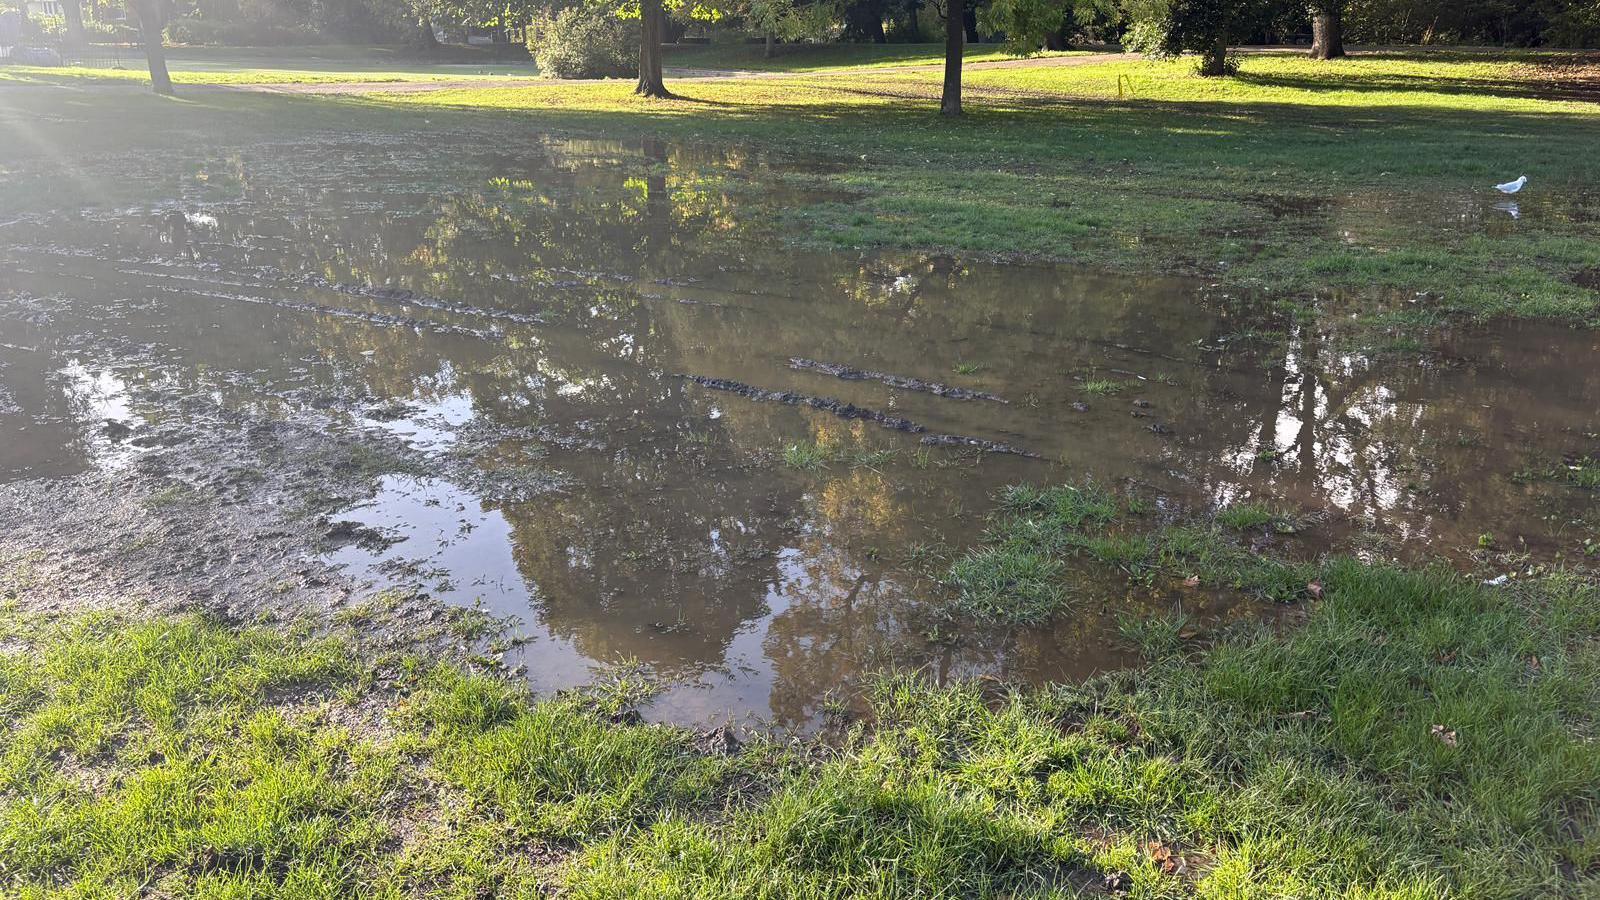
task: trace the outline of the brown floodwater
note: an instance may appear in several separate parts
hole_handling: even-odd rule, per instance
[[[950,619],[926,559],[947,559],[979,539],[996,489],[1011,483],[1094,480],[1150,498],[1161,518],[1200,514],[1246,499],[1292,511],[1308,524],[1279,548],[1294,555],[1334,550],[1466,561],[1487,534],[1538,559],[1573,553],[1597,533],[1593,491],[1561,482],[1561,461],[1596,451],[1600,422],[1600,334],[1540,323],[1447,329],[1381,354],[1354,349],[1338,299],[1292,309],[1193,281],[977,262],[913,253],[800,251],[781,241],[782,228],[816,199],[790,178],[806,161],[659,144],[529,138],[522,147],[484,149],[465,135],[411,148],[349,136],[217,152],[121,173],[150,189],[148,200],[0,222],[0,483],[120,466],[141,450],[122,436],[181,412],[141,402],[141,386],[174,385],[268,417],[332,411],[348,426],[402,439],[422,458],[463,460],[484,477],[456,478],[459,467],[399,467],[330,517],[383,536],[330,549],[325,558],[378,585],[410,585],[520,621],[509,657],[540,690],[586,683],[616,661],[637,660],[667,684],[647,717],[700,724],[738,718],[806,728],[860,675],[887,666],[923,666],[940,678],[982,675],[1025,681],[1082,677],[1133,661],[1115,632],[1118,619],[1181,608],[1202,624],[1274,617],[1275,609],[1202,591],[1137,587],[1083,565],[1070,612],[1050,627],[1001,630]],[[828,461],[813,470],[785,462],[791,447],[821,447]]]

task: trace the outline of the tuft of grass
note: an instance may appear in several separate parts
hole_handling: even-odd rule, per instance
[[[832,454],[824,447],[813,441],[802,441],[786,446],[783,452],[783,463],[790,468],[802,471],[816,471],[826,468],[827,463],[832,459]]]
[[[958,606],[967,613],[982,619],[1019,624],[1036,624],[1050,619],[1065,608],[1067,595],[1061,580],[1063,566],[1059,561],[1037,551],[1013,546],[983,547],[966,553],[950,566],[948,579],[958,592]]]
[[[1252,502],[1231,504],[1217,511],[1213,519],[1220,525],[1238,531],[1250,531],[1260,529],[1267,529],[1284,533],[1293,533],[1302,526],[1294,514],[1262,503]]]
[[[1124,617],[1119,620],[1117,626],[1118,634],[1144,657],[1150,660],[1157,660],[1178,652],[1191,625],[1191,617],[1179,609],[1167,615],[1148,617]]]
[[[1600,488],[1600,456],[1586,456],[1567,463],[1565,477],[1568,482],[1579,487],[1593,489]]]
[[[1125,389],[1125,384],[1121,381],[1102,379],[1094,379],[1082,382],[1079,386],[1079,390],[1087,394],[1099,396],[1106,396],[1119,393]]]

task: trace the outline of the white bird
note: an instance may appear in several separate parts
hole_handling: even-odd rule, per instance
[[[1513,181],[1495,185],[1495,189],[1505,194],[1515,194],[1524,187],[1528,180],[1527,176],[1524,175]]]

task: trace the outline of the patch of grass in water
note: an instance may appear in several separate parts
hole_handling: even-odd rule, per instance
[[[1062,563],[1037,550],[1024,547],[1001,545],[980,548],[967,553],[950,566],[949,579],[958,592],[958,605],[963,611],[980,619],[1018,624],[1036,624],[1047,620],[1062,611],[1066,604],[1067,594],[1061,582]]]
[[[1125,384],[1121,381],[1102,379],[1095,379],[1082,382],[1079,386],[1079,390],[1084,393],[1097,396],[1106,396],[1119,393],[1125,389]]]
[[[1222,526],[1240,531],[1246,531],[1270,527],[1276,530],[1289,530],[1295,527],[1291,516],[1280,512],[1265,504],[1256,502],[1242,502],[1228,505],[1217,512],[1214,520]]]
[[[1178,652],[1191,625],[1192,618],[1178,609],[1169,615],[1146,617],[1122,617],[1117,624],[1118,635],[1148,660],[1158,660]]]
[[[1004,488],[983,542],[952,564],[949,580],[958,590],[958,606],[970,615],[991,621],[1037,623],[1064,609],[1066,562],[1075,557],[1089,558],[1146,582],[1161,578],[1192,580],[1198,585],[1235,588],[1259,599],[1287,602],[1305,597],[1317,571],[1314,565],[1277,560],[1251,551],[1215,525],[1172,524],[1145,531],[1120,526],[1119,516],[1145,509],[1143,501],[1124,504],[1102,487],[1090,483],[1043,488],[1025,484]],[[1262,508],[1236,512],[1234,521],[1259,522],[1265,511],[1271,524],[1288,521]]]
[[[784,464],[790,468],[802,471],[817,471],[823,469],[832,458],[832,453],[815,441],[801,441],[784,447],[783,456]]]
[[[1544,481],[1563,482],[1577,487],[1589,489],[1600,489],[1600,456],[1589,455],[1573,457],[1558,465],[1546,465],[1534,464],[1515,472],[1511,476],[1514,481]]]

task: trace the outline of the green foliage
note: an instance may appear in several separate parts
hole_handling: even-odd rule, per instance
[[[1239,61],[1225,52],[1227,47],[1250,40],[1251,36],[1268,27],[1284,7],[1280,0],[1169,0],[1162,27],[1165,52],[1171,56],[1188,50],[1203,53],[1203,61],[1198,72],[1203,75],[1231,75],[1237,72]]]
[[[636,20],[626,21],[619,17],[616,10],[608,4],[579,4],[562,10],[552,19],[531,32],[530,46],[541,72],[555,78],[624,77],[637,72],[639,45],[639,26]]]
[[[1400,44],[1404,43],[1483,44],[1498,46],[1533,46],[1600,47],[1600,5],[1593,0],[1474,0],[1470,3],[1448,0],[1348,0],[1344,18],[1348,36],[1362,43]]]
[[[1017,55],[1028,55],[1043,49],[1052,38],[1075,32],[1078,26],[1106,18],[1115,18],[1119,8],[1115,0],[992,0],[978,9],[979,24],[985,31],[1003,35],[1007,50]]]

